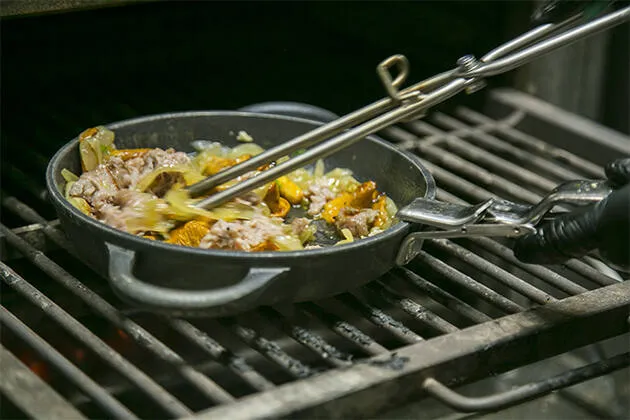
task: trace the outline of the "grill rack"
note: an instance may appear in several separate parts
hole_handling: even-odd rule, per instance
[[[61,250],[73,251],[57,225],[8,192],[2,199],[2,207],[28,224],[17,228],[1,227],[3,298],[0,321],[4,327],[74,384],[74,391],[46,386],[17,362],[11,365],[38,385],[49,404],[30,404],[16,378],[3,381],[2,392],[31,417],[47,417],[53,405],[66,414],[77,414],[73,404],[92,417],[257,417],[287,415],[323,415],[330,417],[370,413],[420,392],[424,378],[431,377],[450,385],[472,381],[627,332],[630,284],[594,268],[595,260],[573,260],[560,267],[529,266],[515,260],[506,242],[484,238],[427,241],[425,249],[408,267],[396,269],[362,289],[324,301],[260,309],[245,315],[206,322],[135,314],[115,299],[94,273],[85,278],[71,273],[87,273]],[[467,108],[459,108],[452,117],[438,112],[423,120],[387,129],[380,134],[404,149],[419,153],[438,181],[438,199],[455,202],[478,201],[496,195],[533,204],[561,180],[603,176],[601,162],[628,151],[630,140],[617,134],[604,133],[608,143],[598,145],[599,163],[562,149],[533,136],[539,126],[556,125],[546,135],[564,129],[563,135],[586,142],[602,137],[601,126],[577,126],[579,137],[573,131],[581,120],[558,111],[550,117],[547,105],[511,90],[492,91],[489,116]],[[82,371],[67,349],[55,349],[44,329],[54,324],[123,380],[121,385],[104,387],[102,377]],[[79,315],[86,311],[122,332],[143,357],[158,364],[151,368],[126,359],[125,351],[114,348]],[[23,175],[21,184],[42,207],[46,198],[40,180],[28,176],[29,169],[15,165],[10,173]],[[140,404],[120,401],[131,390],[142,395],[152,411],[138,414]],[[48,323],[32,323],[20,306],[30,302]],[[24,260],[48,275],[46,281],[22,274]],[[17,352],[12,341],[2,339],[3,362]],[[195,358],[176,348],[183,339],[203,355]],[[52,299],[50,280],[64,287],[62,300]],[[562,332],[573,328],[585,333],[568,336]],[[35,162],[46,162],[46,157],[33,151]],[[19,304],[8,301],[9,289]]]

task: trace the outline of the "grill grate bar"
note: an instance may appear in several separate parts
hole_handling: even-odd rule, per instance
[[[246,344],[258,351],[268,359],[273,362],[285,371],[295,378],[304,378],[313,375],[313,369],[305,364],[286,353],[283,349],[274,342],[262,336],[253,329],[241,326],[233,317],[219,319],[219,322],[234,332],[234,334]]]
[[[327,312],[317,305],[311,302],[297,303],[297,305],[301,310],[320,321],[335,333],[354,344],[367,354],[372,356],[385,353],[389,351],[366,334],[343,319],[333,314]]]
[[[275,387],[273,383],[267,380],[242,358],[232,353],[205,333],[197,328],[189,322],[184,320],[167,318],[165,316],[164,320],[173,329],[200,347],[217,362],[224,365],[254,388],[260,391],[271,389]]]
[[[498,121],[465,107],[461,107],[456,110],[457,115],[473,123],[480,124],[495,124],[497,132],[501,133],[506,139],[519,148],[532,150],[544,156],[548,156],[553,159],[567,164],[591,177],[603,177],[603,171],[601,167],[578,156],[566,150],[559,148],[528,134],[518,130],[507,124],[502,121]]]
[[[215,402],[229,402],[235,399],[211,380],[185,363],[183,359],[172,350],[139,325],[124,316],[100,296],[85,286],[78,280],[68,273],[42,253],[24,241],[4,226],[0,224],[0,232],[5,234],[9,243],[15,247],[28,259],[54,279],[58,281],[92,308],[110,322],[127,333],[136,342],[162,360],[175,366],[183,377],[185,378],[201,392]]]
[[[428,243],[456,257],[469,265],[478,269],[504,284],[513,290],[518,292],[524,296],[539,304],[545,304],[556,300],[554,297],[538,289],[530,284],[488,261],[469,250],[452,242],[438,239],[430,239]]]
[[[423,143],[421,138],[417,135],[397,127],[392,127],[386,132],[397,142],[406,142],[414,144],[414,148],[420,155],[432,160],[445,168],[473,179],[481,185],[485,186],[489,186],[501,191],[506,196],[513,196],[533,204],[540,200],[540,196],[512,182],[502,178],[478,165],[468,161],[463,158],[440,147],[427,143]],[[417,122],[416,127],[432,127],[423,122]],[[457,177],[459,183],[460,177]]]
[[[566,267],[588,279],[602,286],[606,286],[618,283],[618,281],[600,272],[588,264],[582,261],[576,259],[572,259],[564,263]]]
[[[428,267],[448,280],[467,289],[506,313],[517,313],[523,311],[524,308],[484,285],[474,280],[469,276],[448,265],[439,259],[429,254],[425,251],[421,251],[416,258],[417,261]]]
[[[115,370],[135,385],[171,414],[175,416],[184,416],[192,413],[189,409],[149,377],[124,358],[66,312],[20,276],[11,276],[3,274],[2,278],[7,284],[20,293],[84,344]],[[13,270],[0,261],[0,267],[3,273],[9,273]]]
[[[404,279],[411,283],[417,288],[423,291],[426,295],[447,308],[477,323],[484,323],[493,319],[482,312],[462,301],[458,298],[431,283],[407,268],[401,267],[394,270],[394,273],[389,273],[388,276],[393,276]]]
[[[492,153],[486,149],[483,149],[456,136],[448,133],[433,126],[424,121],[416,121],[406,125],[413,133],[418,135],[441,136],[443,143],[447,149],[452,151],[471,162],[476,162],[481,166],[497,173],[502,173],[539,189],[544,191],[552,189],[556,186],[556,183],[521,167]],[[419,140],[418,149],[422,150],[425,140]],[[436,115],[434,119],[438,119]]]
[[[123,405],[115,399],[103,388],[86,375],[20,320],[8,311],[5,307],[0,305],[0,322],[4,325],[31,347],[44,359],[63,373],[65,377],[88,395],[104,410],[116,418],[132,419],[137,417]],[[19,277],[16,273],[3,267],[3,276]]]
[[[345,293],[336,297],[336,299],[352,309],[360,313],[374,324],[386,330],[398,339],[407,344],[411,344],[424,340],[423,338],[408,328],[401,322],[396,320],[388,314],[381,310],[373,306],[363,302],[355,296],[349,293]]]
[[[469,196],[478,201],[482,201],[497,195],[479,186],[461,178],[451,172],[440,167],[425,159],[421,159],[422,163],[432,172],[436,179],[436,182],[444,189],[454,190],[460,193],[464,196]]]
[[[290,322],[280,313],[274,308],[260,308],[260,313],[270,320],[274,321],[281,326],[282,330],[295,340],[315,353],[323,360],[335,367],[346,367],[351,365],[352,356],[341,351],[328,343],[318,334],[303,327],[294,325]]]
[[[476,127],[467,125],[452,117],[442,113],[438,112],[433,115],[434,121],[446,127],[457,131],[460,139],[464,140],[468,144],[473,143],[480,144],[490,150],[493,150],[500,154],[507,155],[516,162],[533,166],[542,171],[559,180],[578,179],[581,177],[577,172],[570,170],[549,161],[548,159],[518,148],[486,132],[483,132]],[[497,124],[489,124],[494,128]],[[549,184],[546,180],[544,184]]]
[[[458,328],[411,299],[404,296],[396,292],[386,285],[381,281],[377,281],[372,284],[366,286],[366,289],[371,291],[373,294],[381,296],[384,299],[402,309],[416,320],[442,333],[448,333],[458,331]]]
[[[4,403],[6,408],[9,401],[16,407],[31,418],[48,418],[82,420],[86,418],[81,413],[27,366],[0,343],[0,365],[2,369],[2,375],[0,375],[0,402]],[[131,412],[129,417],[134,418]]]
[[[526,264],[519,261],[514,255],[512,250],[502,245],[495,241],[488,238],[468,238],[469,241],[489,251],[510,263],[524,270],[551,285],[571,295],[581,294],[589,290],[575,283],[545,267],[531,264]]]

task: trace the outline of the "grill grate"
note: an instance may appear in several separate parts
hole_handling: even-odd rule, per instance
[[[10,228],[4,224],[0,227],[2,292],[0,319],[6,333],[2,337],[3,354],[10,351],[46,381],[49,387],[89,417],[186,417],[205,410],[228,417],[263,415],[254,410],[265,404],[266,415],[293,414],[316,407],[340,408],[334,403],[353,393],[359,395],[372,384],[392,383],[401,398],[420,386],[405,385],[404,374],[439,370],[441,378],[454,383],[501,371],[627,331],[628,283],[593,268],[593,260],[573,260],[562,266],[547,267],[528,265],[515,260],[507,242],[486,238],[426,241],[425,249],[409,266],[398,268],[361,289],[322,301],[260,309],[238,316],[216,320],[184,320],[136,312],[126,307],[109,291],[101,277],[72,258],[72,248],[55,222],[51,222],[10,193],[23,185],[39,209],[47,207],[41,178],[35,177],[23,161],[15,161],[10,171],[23,182],[7,185],[2,199],[3,219],[21,220],[22,227]],[[439,200],[472,203],[496,195],[533,204],[559,181],[604,175],[601,166],[537,138],[518,128],[527,113],[519,109],[499,120],[463,107],[452,116],[436,113],[425,120],[390,128],[382,133],[383,137],[419,155],[437,179]],[[3,386],[2,391],[25,413],[36,418],[44,413],[13,397],[19,389]],[[386,405],[394,390],[360,403],[366,412]],[[572,325],[589,332],[563,340],[552,340],[552,333]],[[571,319],[570,312],[541,317],[545,308],[564,308],[581,316]],[[38,162],[45,162],[49,152],[30,151]],[[583,328],[597,321],[607,324],[592,331]],[[460,364],[464,361],[482,366],[474,371]],[[384,367],[380,375],[368,370],[376,366]],[[36,370],[36,363],[45,363],[46,372]],[[480,335],[485,336],[485,346],[475,344]],[[539,339],[535,353],[531,340],[534,336]]]

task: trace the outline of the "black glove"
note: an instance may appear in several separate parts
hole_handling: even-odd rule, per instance
[[[536,232],[518,239],[514,247],[515,256],[520,260],[527,263],[548,264],[561,263],[571,258],[583,256],[592,251],[599,250],[600,255],[614,266],[626,270],[630,267],[630,157],[611,162],[605,169],[607,177],[614,189],[610,195],[598,203],[580,208],[575,211],[557,218],[540,226]]]
[[[578,14],[585,13],[588,18],[594,17],[599,14],[605,9],[615,2],[617,7],[620,3],[626,2],[619,0],[542,0],[533,12],[531,19],[532,23],[539,25],[545,23],[558,23]]]

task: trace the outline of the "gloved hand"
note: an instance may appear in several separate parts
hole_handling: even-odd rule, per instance
[[[531,19],[532,23],[537,25],[545,23],[557,23],[583,12],[587,15],[587,19],[592,18],[599,14],[605,9],[614,3],[618,5],[625,2],[621,0],[541,0],[533,13]]]
[[[581,257],[594,250],[599,250],[600,255],[614,266],[626,270],[630,269],[630,157],[611,162],[605,169],[606,175],[614,190],[608,197],[598,203],[580,208],[573,212],[556,218],[538,227],[537,232],[518,239],[514,247],[515,256],[520,260],[527,263],[546,264],[561,263],[573,257]]]

